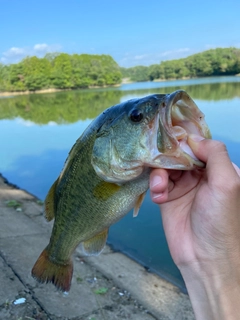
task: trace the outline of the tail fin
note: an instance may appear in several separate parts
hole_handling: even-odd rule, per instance
[[[57,264],[49,260],[49,258],[47,250],[45,249],[41,254],[33,267],[32,271],[32,275],[35,279],[41,283],[47,283],[52,282],[57,288],[58,289],[62,291],[67,292],[70,290],[73,270],[73,266],[72,261],[69,261],[69,263],[65,265]]]

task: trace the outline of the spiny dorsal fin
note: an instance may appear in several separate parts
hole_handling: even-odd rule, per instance
[[[106,243],[107,238],[108,234],[108,229],[105,229],[105,230],[88,240],[83,242],[82,245],[83,250],[85,254],[89,256],[92,255],[96,255],[100,254],[102,250],[103,250]]]
[[[58,178],[53,184],[50,189],[46,197],[45,202],[45,217],[47,221],[51,221],[54,218],[55,214],[55,193],[58,182]]]
[[[135,204],[134,210],[133,213],[133,217],[137,217],[138,213],[143,201],[146,194],[146,192],[145,192],[141,194],[138,198]]]

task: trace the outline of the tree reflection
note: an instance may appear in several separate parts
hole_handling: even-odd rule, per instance
[[[236,97],[240,97],[240,82],[226,83],[215,83],[192,85],[175,86],[171,87],[124,91],[112,89],[90,90],[69,91],[47,94],[41,94],[20,96],[12,98],[0,99],[0,119],[12,119],[18,117],[28,120],[38,124],[46,124],[52,121],[59,124],[66,123],[73,123],[79,120],[92,119],[99,115],[105,109],[120,102],[127,95],[139,97],[155,93],[169,93],[179,89],[185,90],[193,99],[197,99],[210,101],[212,100],[216,101],[219,100],[232,99]]]

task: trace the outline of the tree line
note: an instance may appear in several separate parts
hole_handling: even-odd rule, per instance
[[[132,81],[152,81],[157,79],[161,80],[170,79],[177,79],[210,76],[235,75],[240,73],[240,49],[231,47],[229,48],[221,48],[213,49],[189,56],[190,57],[175,60],[163,61],[159,64],[155,64],[148,66],[138,66],[130,68],[121,68],[123,78],[128,78]]]
[[[71,55],[64,53],[49,53],[43,58],[39,58],[35,56],[27,57],[17,64],[6,65],[0,64],[0,91],[32,91],[51,88],[62,89],[67,89],[88,88],[92,86],[104,86],[115,85],[121,83],[122,77],[119,66],[110,55],[103,55],[75,54]]]
[[[118,65],[110,55],[103,55],[75,54],[71,55],[64,53],[49,53],[43,58],[39,58],[35,56],[27,57],[17,64],[12,64],[8,65],[0,64],[0,91],[32,91],[51,88],[62,89],[72,89],[109,86],[120,84],[123,78],[128,78],[132,81],[147,81],[173,79],[190,78],[208,76],[233,75],[240,73],[240,49],[234,48],[218,48],[205,51],[201,53],[195,54],[183,59],[164,61],[158,64],[154,64],[149,66],[137,66],[129,68],[123,68]]]

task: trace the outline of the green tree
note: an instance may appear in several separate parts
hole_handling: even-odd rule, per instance
[[[72,72],[72,67],[71,62],[70,55],[69,55],[65,53],[61,53],[55,57],[53,61],[53,65],[51,75],[51,81],[54,86],[55,87],[61,89],[71,88],[73,85],[71,80]]]
[[[24,82],[27,89],[32,91],[41,89],[48,88],[50,84],[51,64],[46,58],[41,58],[43,59],[38,58],[35,56],[31,57],[29,57],[25,58],[22,62],[23,68]]]
[[[10,73],[9,69],[10,67],[6,65],[0,63],[0,91],[9,91],[11,90],[10,81]]]
[[[151,65],[148,69],[148,77],[150,81],[152,81],[156,79],[164,79],[164,69],[162,65],[160,64],[155,64]]]
[[[21,63],[17,63],[19,64],[12,64],[10,67],[9,71],[9,75],[10,89],[14,91],[22,91],[26,90],[24,79],[23,64]]]
[[[240,49],[232,48],[218,48],[209,50],[196,54],[195,54],[183,59],[162,61],[159,65],[155,64],[148,67],[139,66],[128,68],[121,68],[121,71],[124,78],[129,78],[133,81],[141,81],[159,79],[178,79],[188,77],[201,77],[205,76],[228,75],[232,75],[240,73]]]

